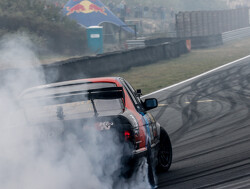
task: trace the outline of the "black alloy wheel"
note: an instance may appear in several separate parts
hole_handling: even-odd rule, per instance
[[[168,135],[168,134],[165,129],[161,127],[160,130],[160,148],[158,154],[158,165],[157,167],[159,171],[163,171],[164,172],[168,171],[171,165],[172,161],[172,147],[170,139]]]

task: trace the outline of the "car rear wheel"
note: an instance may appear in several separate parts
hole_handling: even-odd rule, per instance
[[[158,165],[157,167],[159,171],[164,171],[164,172],[168,171],[171,165],[172,161],[172,147],[170,139],[168,135],[168,134],[165,129],[161,127],[160,130],[160,148],[158,154]]]
[[[152,155],[151,146],[149,142],[148,141],[147,150],[147,155],[148,171],[148,176],[149,182],[152,187],[152,188],[156,188],[156,181],[154,169],[155,167],[153,163],[154,162],[153,159]]]

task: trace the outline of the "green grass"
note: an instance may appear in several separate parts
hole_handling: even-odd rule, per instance
[[[197,50],[192,50],[192,52],[185,54],[178,58],[157,62],[157,63],[145,66],[135,67],[126,72],[111,74],[114,76],[119,76],[124,78],[130,82],[134,87],[142,89],[143,94],[146,94],[184,80],[205,72],[217,67],[248,55],[250,54],[250,38],[233,42],[214,48],[205,49]]]

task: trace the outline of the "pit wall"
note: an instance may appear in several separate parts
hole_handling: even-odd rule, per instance
[[[132,67],[138,66],[142,66],[154,63],[161,60],[165,60],[178,57],[183,54],[188,52],[186,45],[186,40],[179,40],[172,42],[168,42],[158,45],[153,45],[142,48],[135,49],[102,54],[102,55],[83,57],[79,58],[75,58],[64,61],[58,62],[48,65],[44,65],[43,67],[45,74],[47,83],[78,79],[81,78],[94,77],[107,76],[114,73],[118,72],[122,72],[128,70]]]
[[[217,46],[222,45],[223,45],[222,34],[216,34],[216,35],[198,36],[194,37],[176,38],[161,38],[149,39],[145,41],[145,45],[155,45],[167,42],[175,43],[176,41],[183,40],[191,40],[191,43],[192,49],[208,48]]]
[[[122,72],[128,70],[132,67],[139,66],[143,66],[149,64],[156,63],[157,61],[170,59],[179,57],[180,55],[188,52],[186,45],[186,40],[175,40],[177,41],[163,43],[159,45],[155,45],[147,46],[143,48],[107,53],[101,55],[76,58],[69,59],[64,61],[56,62],[48,65],[44,65],[41,67],[26,68],[14,69],[8,69],[0,70],[0,88],[8,85],[9,81],[21,78],[26,85],[16,91],[22,92],[21,91],[27,88],[39,85],[70,80],[92,77],[97,77],[108,76],[117,72]],[[38,81],[31,79],[33,78],[26,77],[33,73],[42,74],[45,78]]]

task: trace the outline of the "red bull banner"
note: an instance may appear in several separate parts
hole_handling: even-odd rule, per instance
[[[105,22],[106,22],[114,24],[118,26],[123,26],[122,28],[128,31],[129,32],[134,32],[131,28],[127,27],[126,26],[125,28],[126,24],[113,14],[101,1],[97,0],[69,0],[67,4],[65,4],[64,9],[63,8],[64,13],[72,19],[77,21],[80,25],[85,26],[83,27],[97,26]]]

